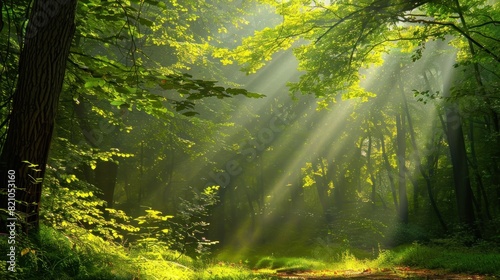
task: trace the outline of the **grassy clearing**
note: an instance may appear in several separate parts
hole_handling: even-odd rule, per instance
[[[485,252],[479,248],[469,248],[471,249],[457,248],[450,249],[440,246],[426,246],[414,244],[409,246],[403,246],[390,251],[382,252],[378,258],[372,261],[373,265],[377,267],[385,267],[401,265],[415,267],[433,269],[444,269],[451,272],[466,273],[473,273],[500,276],[500,253],[492,251]]]
[[[392,250],[379,251],[374,257],[365,257],[371,254],[364,252],[360,252],[352,253],[348,248],[341,252],[339,248],[329,247],[312,249],[314,257],[306,258],[272,257],[268,256],[260,258],[253,267],[262,273],[274,273],[282,271],[291,271],[295,270],[312,271],[324,270],[339,273],[343,271],[386,271],[391,270],[397,267],[407,267],[421,269],[443,270],[452,273],[479,274],[483,275],[500,276],[500,252],[491,250],[485,251],[484,247],[466,248],[461,247],[449,248],[437,245],[426,245],[412,244],[398,247]]]
[[[66,236],[59,232],[47,227],[42,227],[38,240],[19,240],[19,255],[17,260],[19,269],[14,276],[4,269],[0,269],[0,279],[94,279],[132,279],[241,280],[259,280],[264,279],[277,280],[280,273],[295,273],[308,272],[312,274],[325,275],[370,271],[381,272],[396,272],[395,267],[408,267],[412,269],[428,269],[443,270],[453,273],[480,274],[500,277],[500,251],[490,244],[485,244],[469,248],[444,244],[424,245],[416,244],[401,246],[391,250],[374,250],[370,252],[332,245],[297,249],[293,257],[274,253],[258,255],[257,251],[235,252],[232,256],[230,250],[221,253],[213,260],[195,260],[160,246],[152,245],[145,248],[124,247],[83,232],[79,240]],[[2,239],[0,249],[6,251],[8,247],[6,240]]]
[[[261,273],[256,273],[245,266],[240,264],[220,262],[219,263],[210,265],[205,268],[197,273],[193,279],[202,280],[262,280],[276,280],[281,279],[276,276],[273,276],[274,271],[268,271],[262,270]]]

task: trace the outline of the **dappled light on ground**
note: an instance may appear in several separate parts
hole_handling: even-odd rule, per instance
[[[282,271],[278,270],[275,275],[281,279],[313,280],[330,279],[402,279],[425,280],[437,279],[448,280],[492,280],[497,278],[490,276],[478,275],[459,273],[451,273],[439,270],[421,269],[406,267],[393,267],[395,268],[375,269],[367,269],[359,271],[351,270],[334,270],[312,271],[295,271],[292,269]]]

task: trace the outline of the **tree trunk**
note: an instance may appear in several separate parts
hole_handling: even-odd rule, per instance
[[[37,229],[39,222],[39,211],[42,186],[54,125],[59,98],[62,88],[69,51],[75,28],[74,20],[77,0],[36,0],[33,5],[19,62],[19,77],[13,100],[13,107],[10,117],[10,122],[6,140],[0,158],[1,165],[0,170],[2,182],[0,191],[7,191],[8,171],[12,169],[15,173],[15,199],[19,201],[16,206],[18,213],[23,216],[23,226],[25,231],[31,228]],[[0,208],[7,208],[7,196],[2,194]],[[5,222],[2,217],[2,230]]]
[[[370,178],[371,192],[370,199],[373,207],[377,206],[376,205],[376,181],[374,173],[372,164],[371,163],[371,159],[372,139],[371,134],[369,134],[368,137],[368,145],[366,157],[367,157],[367,170],[369,174]]]
[[[457,107],[454,103],[446,109],[446,130],[453,169],[453,174],[458,211],[459,221],[467,225],[472,227],[475,220],[473,208],[472,192],[471,189],[465,144],[462,127]]]
[[[405,129],[405,119],[404,115],[399,115],[399,113],[396,117],[397,135],[397,148],[398,170],[398,180],[399,202],[399,207],[398,214],[400,222],[405,224],[408,223],[408,202],[406,186],[406,177],[405,170],[406,172],[405,159],[406,146]]]
[[[388,177],[389,179],[390,185],[393,201],[394,204],[396,209],[399,209],[399,205],[393,176],[393,171],[388,158],[385,147],[384,137],[382,133],[381,134],[381,141],[382,155],[384,160],[384,164],[388,173]]]
[[[447,137],[453,169],[453,173],[456,201],[457,201],[458,215],[459,221],[471,229],[475,229],[475,219],[473,205],[473,196],[470,181],[465,143],[463,132],[462,123],[457,103],[451,102],[447,102],[445,109],[446,125],[445,130]],[[453,78],[453,68],[452,63],[442,70],[447,74],[443,76],[444,81],[443,90],[443,97],[448,98],[451,96],[450,90]],[[477,235],[479,233],[475,231]]]
[[[496,135],[494,138],[492,147],[497,147],[492,149],[492,162],[491,166],[492,172],[492,180],[493,186],[496,186],[497,192],[497,201],[500,202],[500,172],[497,160],[500,158],[500,149],[497,148],[500,143],[500,119],[493,106],[488,108],[494,130],[494,135]],[[495,104],[495,102],[489,97],[494,95],[487,92],[485,87],[483,81],[480,70],[480,66],[478,62],[473,62],[474,75],[478,88],[475,94],[482,98],[483,98],[486,104]],[[469,27],[467,23],[463,14],[463,10],[458,0],[455,0],[456,11],[458,14],[465,34],[469,35]],[[469,37],[468,40],[469,50],[473,58],[476,56],[476,51],[473,43]],[[498,204],[500,208],[500,203],[498,203]]]
[[[329,194],[329,188],[327,176],[327,166],[323,162],[323,158],[319,158],[317,166],[318,170],[314,170],[314,173],[316,173],[316,188],[319,200],[323,210],[323,215],[327,223],[332,221],[331,211],[330,206],[331,208],[331,202],[330,204],[331,197]]]
[[[109,161],[105,161],[99,160],[96,165],[95,174],[95,185],[103,192],[100,196],[106,203],[106,208],[113,208],[113,202],[114,192],[116,184],[116,180],[118,171],[118,166],[115,162]]]
[[[416,167],[420,172],[425,181],[430,203],[439,221],[442,228],[447,232],[447,226],[438,208],[432,192],[432,182],[430,178],[430,173],[426,173],[422,165],[421,160],[420,153],[417,145],[415,133],[413,126],[412,120],[408,104],[406,97],[402,91],[402,97],[404,109],[408,122],[409,131],[411,142],[413,149],[413,153],[415,160]],[[412,180],[414,187],[414,206],[416,212],[417,206],[417,199],[418,201],[417,193],[418,184]],[[430,84],[427,82],[428,86]],[[399,82],[402,84],[402,81]],[[424,75],[425,78],[425,72]]]
[[[470,161],[476,184],[476,191],[478,198],[477,197],[478,211],[478,217],[482,218],[481,214],[484,209],[486,216],[488,220],[492,219],[489,208],[489,202],[488,197],[485,190],[482,177],[480,171],[476,153],[475,144],[474,127],[473,118],[470,118],[469,122],[469,133],[470,149],[470,153],[471,161]],[[483,207],[482,202],[484,199],[484,208]]]

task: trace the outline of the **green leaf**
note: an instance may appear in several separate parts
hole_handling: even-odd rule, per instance
[[[126,104],[126,102],[121,100],[115,100],[109,103],[114,106],[120,106],[124,104]]]

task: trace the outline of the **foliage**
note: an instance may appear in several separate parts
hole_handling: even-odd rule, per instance
[[[487,1],[307,1],[261,1],[266,7],[247,1],[165,1],[147,0],[116,1],[80,0],[78,6],[78,25],[66,72],[66,81],[43,189],[41,209],[44,223],[38,238],[22,237],[19,277],[36,278],[43,271],[50,278],[99,279],[273,279],[272,274],[281,269],[324,269],[359,270],[406,265],[499,275],[498,252],[489,249],[500,242],[497,198],[498,134],[494,117],[498,111],[498,4]],[[455,102],[459,107],[478,220],[484,240],[479,240],[467,229],[455,224],[453,183],[444,107]],[[28,1],[9,1],[2,10],[3,19],[11,18],[0,35],[1,136],[5,132],[15,80]],[[106,208],[98,186],[93,186],[89,175],[102,160],[120,164],[115,195],[116,209]],[[289,83],[294,105],[274,94],[286,90],[272,87],[292,70],[268,64],[269,60],[284,58],[290,48],[298,59],[301,78]],[[247,73],[259,71],[257,84],[262,84],[268,98],[237,86],[235,67],[219,67],[234,61],[242,63]],[[456,74],[451,97],[443,97],[444,61],[449,44],[457,49]],[[394,223],[399,200],[394,184],[404,180],[410,199],[410,223]],[[435,230],[437,221],[430,205],[433,195],[450,232]],[[224,252],[216,257],[238,263],[210,261],[210,250],[220,235]],[[229,174],[227,186],[201,188],[209,180]],[[404,119],[407,130],[399,144],[396,117]],[[405,175],[397,178],[398,159],[402,156]],[[228,168],[238,158],[239,167],[222,174],[219,167]],[[408,146],[401,156],[396,153],[401,143]],[[321,100],[299,96],[295,92],[315,95]],[[75,113],[82,104],[88,109],[81,115]],[[248,267],[262,269],[263,275],[253,273]],[[237,45],[242,33],[252,35]],[[87,139],[97,129],[94,141]]]
[[[405,244],[411,244],[415,242],[422,243],[428,242],[430,240],[431,234],[430,232],[416,225],[408,224],[397,224],[390,228],[391,233],[389,235],[384,241],[384,245],[390,247],[394,247],[399,246]]]
[[[209,224],[207,221],[210,216],[210,210],[218,201],[217,190],[220,188],[217,186],[211,186],[198,193],[192,189],[193,196],[192,200],[186,200],[181,198],[180,208],[177,216],[173,221],[170,227],[172,232],[172,248],[193,257],[203,257],[209,255],[209,246],[217,244],[219,241],[212,241],[206,238]]]
[[[159,211],[151,209],[145,210],[146,214],[133,219],[137,222],[138,231],[129,235],[131,236],[136,236],[131,245],[146,252],[155,252],[161,248],[169,248],[171,245],[171,241],[168,234],[169,230],[167,220],[174,216],[164,215]]]
[[[139,230],[128,222],[131,220],[123,211],[112,209],[105,210],[110,214],[110,219],[104,218],[104,201],[96,195],[100,192],[96,187],[78,179],[75,175],[67,175],[63,173],[56,175],[52,173],[55,169],[49,169],[47,173],[46,186],[43,193],[43,199],[45,207],[42,210],[43,219],[54,228],[66,232],[71,236],[77,237],[82,228],[88,228],[90,232],[94,233],[110,240],[124,240],[123,232],[133,232]]]
[[[18,269],[14,275],[20,279],[112,279],[129,279],[134,272],[133,268],[126,261],[121,247],[106,242],[90,234],[80,236],[82,242],[77,241],[61,232],[47,226],[42,225],[38,236],[29,238],[19,233],[18,240]],[[4,245],[2,242],[2,249],[5,249]]]

